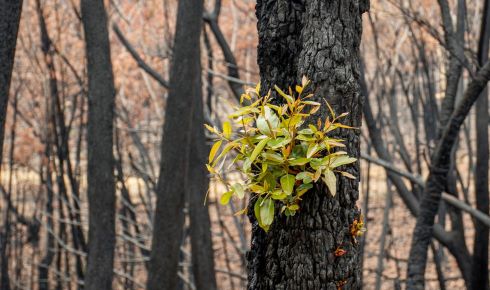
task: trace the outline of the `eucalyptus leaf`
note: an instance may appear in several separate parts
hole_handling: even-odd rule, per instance
[[[288,174],[281,177],[280,180],[282,190],[288,195],[291,195],[293,191],[295,182],[295,176],[290,174]]]
[[[327,186],[332,196],[335,196],[337,192],[337,180],[335,175],[333,171],[330,170],[326,170],[324,173],[323,180]]]
[[[264,200],[264,201],[260,207],[260,215],[262,223],[266,226],[271,225],[273,221],[274,217],[274,203],[272,199],[268,198]]]

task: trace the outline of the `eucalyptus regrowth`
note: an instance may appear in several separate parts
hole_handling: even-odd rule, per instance
[[[264,96],[260,96],[260,83],[254,88],[247,89],[241,98],[241,104],[229,117],[230,121],[224,121],[222,131],[215,127],[204,125],[217,138],[210,151],[208,169],[216,179],[225,184],[228,191],[222,195],[220,201],[223,205],[228,204],[232,197],[242,199],[248,194],[256,195],[254,213],[260,227],[267,231],[273,222],[276,209],[287,216],[294,216],[300,209],[300,203],[305,194],[312,188],[314,183],[321,182],[325,183],[331,195],[335,197],[337,190],[337,173],[346,178],[356,177],[339,168],[357,161],[340,148],[346,147],[342,139],[328,137],[329,133],[340,128],[356,129],[338,122],[346,113],[337,116],[329,104],[324,101],[331,114],[323,120],[318,118],[316,124],[308,123],[323,104],[309,100],[314,95],[302,93],[310,82],[304,77],[301,85],[296,85],[294,92],[290,87],[287,94],[276,86],[276,92],[286,100],[284,105],[273,105],[270,92]],[[236,163],[238,168],[246,177],[245,182],[231,184],[222,177],[223,168],[229,168]],[[251,105],[242,105],[245,98]],[[244,215],[246,208],[238,212]],[[232,159],[227,164],[226,159]]]

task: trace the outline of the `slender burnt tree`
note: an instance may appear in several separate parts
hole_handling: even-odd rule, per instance
[[[0,0],[0,89],[0,168],[2,161],[4,136],[5,132],[5,125],[8,103],[9,91],[14,61],[16,44],[22,5],[22,0]],[[9,229],[8,219],[9,211],[8,206],[5,212],[6,216],[2,213],[0,218],[5,221],[0,224],[1,228],[0,235],[0,289],[10,289],[8,270],[8,257],[6,252]]]
[[[187,180],[188,176],[187,172],[194,174],[199,174],[198,183],[202,183],[202,178],[199,172],[189,168],[188,160],[191,149],[193,115],[202,113],[202,107],[196,106],[195,98],[201,96],[200,34],[202,26],[203,0],[180,0],[178,6],[177,23],[173,51],[173,59],[170,72],[170,86],[167,101],[162,143],[160,171],[156,189],[157,199],[155,214],[147,287],[149,290],[166,289],[176,289],[178,281],[178,267],[180,248],[184,223],[184,209],[186,191],[194,189],[197,185],[189,186],[195,180]],[[197,278],[202,274],[207,272],[199,272]],[[196,209],[193,205],[192,210]]]
[[[488,101],[488,89],[485,89],[476,102],[476,152],[475,189],[476,205],[477,209],[489,215],[490,204],[489,203],[489,153],[488,126],[489,122]],[[489,255],[488,249],[489,243],[489,228],[484,225],[480,222],[476,220],[475,225],[475,235],[473,247],[472,272],[471,288],[475,290],[480,289],[489,290],[489,273],[488,269]],[[484,5],[478,50],[478,59],[479,65],[483,65],[488,59],[490,36],[490,1],[486,0]]]
[[[6,112],[7,114],[8,99],[10,84],[14,61],[16,44],[22,5],[22,1],[16,0],[0,0],[0,39],[2,39],[0,42],[0,161],[2,160],[3,144],[5,126]]]
[[[85,33],[88,77],[88,121],[87,136],[88,158],[88,190],[89,212],[89,243],[85,285],[85,289],[111,289],[112,284],[115,237],[115,190],[113,144],[113,121],[115,98],[115,92],[112,68],[110,48],[107,25],[107,17],[103,0],[81,0],[82,19]]]
[[[369,9],[369,1],[364,0],[300,1],[270,0],[258,0],[256,10],[259,37],[258,58],[263,95],[276,85],[280,87],[286,87],[300,82],[302,75],[312,80],[315,97],[321,103],[324,97],[338,113],[349,112],[348,117],[344,120],[347,125],[361,127],[362,99],[359,83],[359,50],[362,28],[361,14]],[[338,191],[335,197],[330,196],[325,186],[320,185],[308,192],[303,199],[300,212],[293,217],[277,216],[268,233],[262,230],[253,216],[253,210],[248,210],[253,229],[251,250],[248,254],[248,289],[336,289],[341,286],[345,289],[361,289],[360,280],[361,274],[359,245],[352,237],[349,230],[352,223],[360,218],[360,211],[355,204],[359,195],[359,162],[345,169],[357,177],[357,181],[338,177]],[[346,150],[350,156],[358,157],[360,153],[360,132],[356,130],[343,130],[335,136],[346,140]],[[345,255],[337,258],[334,253],[338,246],[347,251]],[[325,118],[328,113],[326,107],[318,111],[318,117]]]

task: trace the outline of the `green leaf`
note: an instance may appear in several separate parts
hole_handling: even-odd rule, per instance
[[[252,113],[259,113],[260,111],[259,109],[251,107],[252,106],[245,106],[247,107],[243,107],[233,113],[229,115],[229,118],[234,118]]]
[[[281,163],[285,160],[284,159],[281,155],[272,153],[263,153],[262,155],[268,160],[270,160],[277,163]]]
[[[246,173],[247,172],[251,169],[251,167],[252,161],[248,158],[243,162],[242,171]]]
[[[263,202],[260,208],[260,215],[262,222],[263,225],[268,226],[272,224],[274,217],[274,202],[272,199],[268,198],[263,201]]]
[[[303,119],[302,116],[296,115],[295,115],[291,117],[286,119],[282,122],[282,125],[287,128],[298,127],[303,123]]]
[[[298,158],[294,159],[288,159],[288,163],[293,166],[301,166],[307,164],[312,159],[308,158]]]
[[[293,103],[294,101],[293,97],[289,95],[288,95],[284,92],[276,85],[274,87],[275,89],[279,94],[280,95],[286,99],[288,103]]]
[[[287,195],[291,195],[293,191],[295,182],[295,176],[288,174],[283,176],[280,179],[281,187],[283,190]]]
[[[260,214],[261,202],[262,204],[263,198],[261,197],[259,197],[256,201],[254,205],[254,213],[257,220],[260,226],[263,228],[263,226]]]
[[[279,194],[272,194],[271,197],[272,199],[277,200],[281,200],[281,201],[285,199],[287,198],[285,197],[289,196],[281,191],[281,193]]]
[[[222,143],[222,140],[220,140],[216,142],[212,147],[209,154],[209,161],[207,162],[211,163],[219,149]]]
[[[311,158],[310,165],[314,170],[316,170],[320,167],[324,165],[324,158],[320,159],[321,158]]]
[[[316,141],[316,138],[311,136],[308,136],[300,134],[298,135],[297,135],[295,139],[297,140],[309,142]]]
[[[230,142],[224,147],[222,151],[215,160],[213,164],[216,164],[217,160],[218,161],[224,156],[233,148],[237,146],[238,146],[238,144],[233,142]]]
[[[265,135],[271,135],[271,132],[266,120],[264,116],[260,115],[257,119],[256,124],[257,127],[260,132],[261,133]]]
[[[222,195],[220,199],[220,203],[223,205],[227,205],[229,203],[231,196],[232,198],[233,192],[234,191],[230,191],[226,192]]]
[[[303,182],[303,183],[307,184],[312,182],[313,174],[309,172],[303,171],[305,172],[301,172],[296,175],[296,179],[298,180],[302,180]]]
[[[332,158],[330,164],[330,168],[336,168],[336,167],[348,164],[354,163],[358,159],[344,155],[340,156],[336,156]]]
[[[324,181],[328,188],[332,196],[334,196],[336,195],[336,191],[337,181],[336,177],[333,171],[327,169],[324,173],[323,181]]]
[[[314,155],[323,148],[322,147],[322,146],[316,143],[313,143],[309,145],[307,152],[307,158],[311,158]]]
[[[303,105],[304,104],[315,106],[319,106],[322,104],[317,102],[311,101],[302,101]]]
[[[223,134],[226,139],[228,139],[230,138],[232,133],[232,129],[231,125],[229,121],[225,121],[223,124]]]
[[[267,137],[259,142],[254,149],[250,157],[250,162],[253,162],[262,151],[266,145],[267,143],[270,139],[271,138]]]
[[[284,146],[288,144],[291,140],[291,138],[277,138],[268,142],[268,146],[272,149],[276,149]]]
[[[264,193],[265,191],[264,187],[261,186],[257,184],[252,184],[248,186],[249,190],[250,190],[255,193]]]
[[[277,129],[280,125],[280,121],[276,114],[274,113],[272,109],[265,105],[264,110],[264,114],[259,116],[257,119],[257,127],[262,134],[266,135],[270,135],[272,134],[271,130]]]
[[[297,132],[299,134],[305,134],[310,135],[314,133],[312,130],[313,129],[307,128],[305,129],[303,129]]]
[[[232,188],[235,193],[238,197],[239,199],[243,199],[244,195],[245,197],[245,192],[243,186],[241,184],[237,183],[233,185]]]

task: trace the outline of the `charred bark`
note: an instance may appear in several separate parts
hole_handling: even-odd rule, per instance
[[[359,47],[362,29],[361,16],[369,7],[368,1],[349,0],[321,1],[284,1],[258,0],[256,8],[259,36],[258,58],[263,94],[276,85],[283,88],[298,83],[303,75],[311,79],[317,101],[323,102],[324,97],[338,113],[349,112],[349,116],[343,120],[346,124],[357,127],[361,126],[362,102],[359,84]],[[301,204],[301,210],[296,216],[288,218],[278,214],[268,234],[259,228],[254,217],[250,215],[253,228],[251,250],[247,256],[249,264],[248,289],[338,289],[361,289],[360,281],[361,277],[359,244],[351,237],[349,230],[351,223],[360,216],[360,210],[354,205],[359,195],[358,180],[349,180],[338,177],[338,194],[334,198],[328,193],[326,187],[320,184],[306,194]],[[335,136],[346,140],[347,150],[351,156],[358,157],[360,152],[360,136],[357,130],[343,130]],[[344,169],[356,176],[360,176],[359,163]],[[348,252],[340,257],[335,257],[334,252],[339,246]],[[326,108],[322,108],[317,117],[325,118],[328,114]]]
[[[3,147],[5,128],[5,124],[7,112],[9,91],[15,55],[15,51],[22,5],[22,1],[16,0],[0,0],[0,39],[2,39],[0,42],[0,168],[2,163]],[[7,234],[9,225],[7,221],[8,219],[9,211],[8,206],[5,212],[5,219],[2,212],[2,219],[6,220],[0,225],[5,231],[0,232],[0,289],[10,289],[10,285],[8,271],[8,259],[6,251],[8,239]]]
[[[102,0],[81,0],[82,18],[85,33],[88,77],[88,118],[87,137],[88,159],[88,191],[89,213],[89,242],[85,289],[111,289],[112,285],[115,238],[115,193],[113,139],[113,121],[115,98],[114,78],[113,77],[106,11]]]
[[[3,39],[0,42],[0,162],[2,157],[6,114],[7,113],[8,99],[11,78],[12,74],[15,55],[15,51],[20,19],[22,5],[22,1],[14,0],[0,0],[0,39]]]
[[[191,128],[191,145],[188,160],[188,167],[186,184],[188,184],[186,196],[188,200],[190,223],[190,229],[192,256],[192,266],[196,289],[203,289],[216,290],[217,288],[215,275],[214,256],[211,233],[211,223],[208,210],[208,203],[204,204],[204,196],[208,189],[209,179],[204,165],[207,161],[207,151],[206,140],[202,126],[204,122],[203,107],[202,97],[199,90],[199,94],[194,97],[194,111]]]
[[[488,89],[485,89],[476,102],[476,119],[475,123],[476,131],[476,159],[475,182],[476,208],[483,213],[489,214],[490,207],[489,192],[489,139],[488,127],[490,119],[488,109]],[[473,254],[471,270],[472,275],[471,280],[471,288],[474,290],[480,289],[485,290],[489,290],[489,273],[488,269],[489,261],[489,253],[488,249],[489,243],[489,228],[479,221],[475,221],[475,234],[473,246]],[[488,59],[490,35],[490,1],[486,0],[484,5],[479,44],[478,51],[478,57],[479,65],[483,65]]]
[[[478,97],[482,92],[490,79],[490,62],[487,62],[478,72],[467,88],[463,98],[449,120],[440,141],[432,157],[431,168],[420,204],[420,209],[413,235],[412,240],[408,264],[407,278],[407,289],[424,289],[424,281],[428,247],[431,242],[435,216],[437,213],[441,199],[441,195],[446,187],[451,160],[451,150],[458,139],[458,135],[461,127],[472,106]]]
[[[166,108],[166,115],[162,138],[160,172],[156,189],[157,201],[155,215],[147,285],[147,290],[168,289],[176,289],[178,280],[178,263],[183,230],[184,216],[183,211],[188,184],[186,182],[188,166],[187,158],[190,150],[192,116],[197,113],[193,99],[201,94],[200,37],[202,25],[203,1],[179,0],[174,46],[173,51],[173,60],[170,73],[170,85]]]

